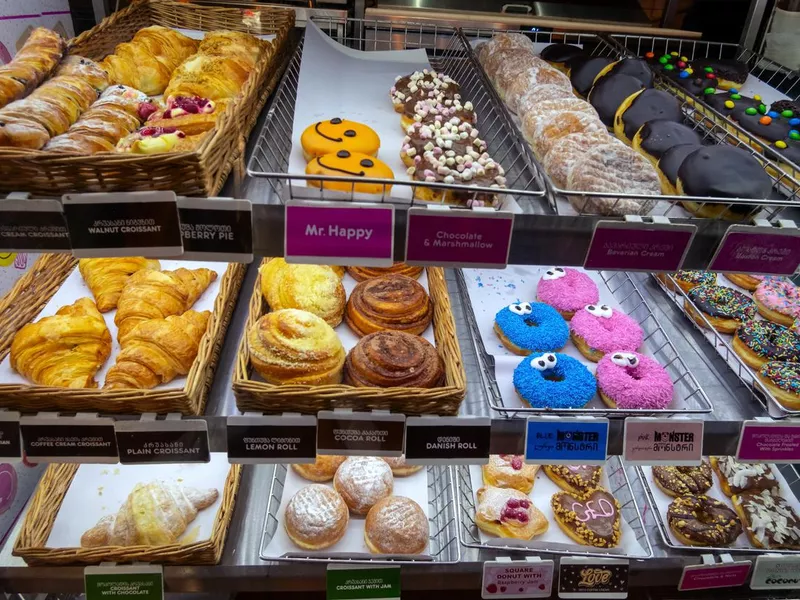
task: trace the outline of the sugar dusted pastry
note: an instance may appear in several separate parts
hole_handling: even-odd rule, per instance
[[[288,502],[284,517],[284,526],[290,539],[301,548],[309,550],[318,550],[330,547],[339,541],[345,534],[349,520],[349,513],[346,505],[341,496],[332,488],[319,484],[312,484],[298,491]]]
[[[329,267],[325,266],[298,264],[287,264],[284,260],[273,259],[260,267],[262,293],[272,311],[290,308],[305,310],[322,318],[334,328],[342,321],[346,298],[344,287],[340,277]]]
[[[394,476],[397,477],[404,477],[409,476],[419,471],[423,468],[423,465],[410,465],[406,463],[405,455],[398,457],[381,457],[390,467]]]
[[[483,531],[501,537],[528,540],[547,531],[549,524],[543,513],[537,508],[526,494],[512,488],[502,488],[487,486],[479,489],[477,493],[476,524]]]
[[[390,496],[377,502],[369,511],[366,518],[364,534],[365,542],[370,551],[376,554],[401,555],[418,554],[424,552],[428,544],[429,532],[428,520],[422,508],[415,502],[408,498],[400,496]]]
[[[336,472],[334,479],[334,488],[341,495],[351,512],[357,515],[366,515],[375,504],[391,495],[393,490],[393,476],[391,468],[384,460],[374,457],[351,456],[345,460]]]
[[[326,482],[332,480],[338,467],[345,461],[346,456],[326,455],[317,455],[314,463],[292,464],[292,468],[303,478],[314,482]]]
[[[488,463],[482,466],[483,481],[485,485],[504,488],[512,488],[527,494],[533,489],[536,476],[540,466],[525,464],[523,455],[490,455]]]

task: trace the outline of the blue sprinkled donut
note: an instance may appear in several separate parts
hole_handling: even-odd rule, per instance
[[[498,311],[495,318],[494,329],[497,335],[504,346],[514,353],[527,356],[533,352],[550,352],[562,349],[565,345],[569,337],[569,328],[566,322],[556,309],[544,303],[535,303],[523,302],[509,305]]]
[[[514,371],[513,380],[516,391],[522,400],[534,408],[583,408],[594,396],[597,389],[596,379],[588,369],[579,361],[567,355],[559,353],[547,353],[529,356],[520,363]]]

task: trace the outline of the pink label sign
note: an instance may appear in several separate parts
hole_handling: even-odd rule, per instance
[[[632,418],[625,420],[623,455],[626,462],[651,465],[664,464],[683,466],[700,465],[702,458],[703,420],[665,420]]]
[[[766,274],[789,275],[794,274],[800,264],[800,236],[790,234],[778,228],[732,226],[728,231],[711,263],[709,270],[716,271],[741,272]]]
[[[653,225],[638,223],[625,223],[601,221],[597,223],[585,262],[585,268],[599,270],[604,269],[619,270],[666,271],[670,272],[679,270],[696,230],[696,226],[675,224]]]
[[[685,567],[678,587],[679,591],[688,591],[728,587],[737,587],[745,584],[751,567],[751,561],[739,561],[734,563],[726,563],[711,565],[691,565]]]
[[[406,249],[406,262],[413,264],[452,266],[491,267],[503,268],[507,265],[513,226],[513,214],[502,212],[448,211],[444,214],[439,211],[426,208],[411,208],[408,214]]]
[[[782,423],[747,421],[742,427],[737,455],[737,459],[744,462],[800,463],[800,424],[794,425]]]
[[[483,572],[482,598],[509,598],[518,597],[531,598],[550,597],[553,578],[554,564],[551,559],[531,562],[526,561],[502,562],[485,562]]]
[[[392,265],[394,233],[394,207],[390,205],[361,205],[349,203],[327,203],[288,203],[285,210],[285,256],[288,262],[307,262],[388,266]]]

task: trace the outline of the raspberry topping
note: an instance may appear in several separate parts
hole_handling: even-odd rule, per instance
[[[142,121],[147,120],[149,116],[150,116],[158,110],[157,106],[151,102],[142,102],[139,106],[137,111],[139,116]]]
[[[514,470],[521,470],[523,465],[523,463],[522,458],[518,456],[514,456],[511,461],[511,465]]]
[[[512,498],[508,500],[506,506],[509,508],[518,508],[520,505],[520,501]]]
[[[510,520],[515,520],[521,523],[527,523],[529,520],[529,516],[527,510],[530,506],[530,501],[523,499],[517,499],[513,498],[508,500],[501,512],[501,521]]]
[[[140,130],[139,133],[142,137],[159,137],[159,135],[176,133],[179,138],[185,137],[185,134],[173,127],[151,127],[145,127]]]

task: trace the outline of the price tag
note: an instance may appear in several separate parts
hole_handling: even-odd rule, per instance
[[[253,261],[252,208],[250,201],[225,198],[191,198],[183,197],[177,199],[183,245],[183,259],[249,263]]]
[[[135,256],[142,255],[158,257],[169,256],[179,256],[183,253],[181,233],[175,194],[171,192],[130,192],[126,193],[104,193],[70,194],[63,196],[64,209],[74,256],[78,257]]]
[[[347,265],[391,266],[393,262],[394,234],[394,207],[390,204],[358,204],[339,202],[292,201],[286,204],[285,215],[284,255],[287,262]]]
[[[120,463],[125,464],[195,463],[206,463],[210,461],[210,450],[207,425],[206,421],[201,419],[182,420],[171,415],[165,420],[156,420],[156,414],[144,414],[140,420],[116,421],[115,427]]]
[[[628,595],[629,561],[622,559],[612,559],[573,557],[566,556],[561,558],[559,567],[558,598],[592,598],[625,599]]]
[[[761,421],[752,420],[743,422],[736,457],[740,461],[750,463],[766,462],[789,463],[800,463],[800,422],[784,421]]]
[[[478,210],[450,210],[446,207],[439,208],[425,207],[413,207],[408,210],[406,237],[406,262],[410,264],[462,267],[505,268],[508,262],[514,221],[513,213],[496,211],[492,209]]]
[[[317,421],[315,417],[310,415],[289,415],[273,416],[251,415],[235,415],[227,417],[227,446],[229,462],[241,464],[277,463],[307,463],[314,462],[316,455]]]
[[[89,566],[84,569],[84,579],[86,600],[163,600],[164,593],[163,586],[163,567],[155,565],[109,566]]]
[[[382,411],[362,412],[354,412],[346,410],[322,411],[318,412],[317,453],[321,455],[386,456],[402,456],[404,447],[405,416]]]
[[[346,565],[328,564],[326,582],[326,594],[327,600],[400,600],[400,566],[379,566],[372,567],[364,565],[354,568]]]
[[[800,589],[800,555],[792,555],[766,554],[756,557],[755,567],[750,582],[750,588],[754,590],[785,589]]]
[[[610,270],[675,272],[679,270],[697,229],[695,225],[683,224],[663,223],[645,223],[637,216],[637,220],[621,222],[611,221],[598,221],[585,259],[584,268],[596,270]]]
[[[491,434],[491,418],[450,417],[423,417],[406,417],[406,434],[405,453],[406,461],[411,464],[484,464],[488,463]]]
[[[534,464],[583,465],[601,465],[605,463],[607,456],[608,432],[609,423],[607,419],[595,418],[583,418],[529,417],[526,426],[525,461]]]
[[[15,251],[71,252],[69,235],[61,204],[58,200],[6,198],[0,201],[0,249]]]
[[[94,416],[79,415],[74,417],[61,417],[54,413],[41,413],[35,416],[23,416],[20,420],[20,426],[24,455],[33,462],[49,463],[53,462],[72,463],[118,463],[118,456],[113,419]]]
[[[704,423],[700,420],[629,418],[624,421],[623,457],[627,463],[653,465],[663,464],[678,466],[693,466],[700,465],[702,461],[702,448]]]
[[[690,591],[741,586],[745,584],[751,568],[752,562],[748,560],[734,561],[728,553],[721,556],[722,562],[716,563],[711,555],[703,554],[704,564],[685,566],[678,587],[678,591]]]
[[[738,224],[729,227],[710,264],[709,271],[728,272],[738,272],[781,275],[793,275],[800,265],[800,232],[791,221],[780,221],[781,227],[774,227],[769,225],[751,226]]]
[[[21,460],[22,455],[21,448],[20,425],[20,413],[15,411],[0,411],[0,459],[5,462]]]
[[[523,561],[512,561],[506,557],[498,557],[497,561],[487,561],[483,563],[482,598],[486,599],[497,598],[549,598],[552,590],[554,564],[554,560],[542,560],[537,557],[529,557]]]

